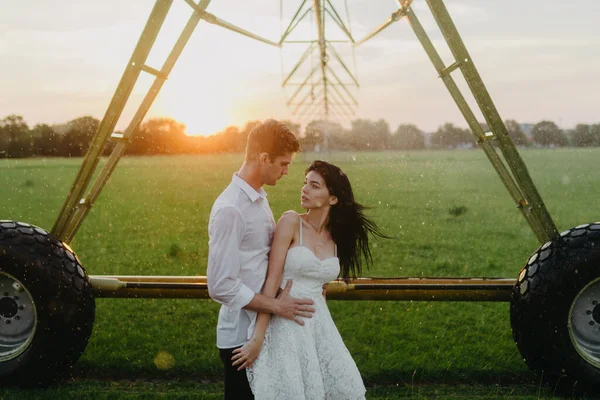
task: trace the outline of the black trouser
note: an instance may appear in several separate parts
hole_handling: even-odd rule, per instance
[[[255,400],[248,382],[245,369],[240,371],[237,370],[238,366],[232,366],[232,359],[234,347],[230,349],[220,349],[220,358],[224,365],[224,396],[225,400]]]

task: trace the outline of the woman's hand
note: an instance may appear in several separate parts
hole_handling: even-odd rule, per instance
[[[238,371],[246,368],[251,366],[258,356],[262,347],[263,341],[253,337],[241,347],[234,350],[232,360],[233,361],[232,366],[239,366]]]

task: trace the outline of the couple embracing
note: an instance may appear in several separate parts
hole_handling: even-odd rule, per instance
[[[287,173],[294,155],[299,149],[298,141],[285,124],[274,120],[267,120],[252,130],[248,138],[244,163],[214,203],[209,222],[208,290],[211,298],[221,304],[217,328],[217,344],[224,367],[225,399],[321,399],[344,400],[364,399],[365,389],[360,374],[331,317],[325,301],[326,284],[339,276],[347,280],[361,273],[361,261],[372,262],[367,235],[383,236],[377,226],[363,214],[363,207],[356,202],[348,178],[338,167],[323,161],[314,161],[306,171],[301,193],[301,206],[307,213],[285,212],[276,224],[262,185],[272,186]]]

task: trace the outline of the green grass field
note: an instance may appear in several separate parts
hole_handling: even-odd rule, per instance
[[[339,165],[350,176],[358,201],[373,207],[370,212],[386,233],[396,238],[373,244],[374,266],[365,276],[465,276],[516,277],[522,264],[539,244],[481,151],[445,151],[437,152],[333,153],[322,157]],[[554,398],[553,388],[543,387],[521,359],[511,336],[507,303],[329,301],[331,312],[368,386],[368,399],[403,398],[437,399]],[[207,222],[212,201],[227,184],[241,161],[241,155],[124,158],[72,243],[89,274],[205,275],[207,255]],[[43,391],[0,390],[0,399],[63,399],[82,398],[105,399],[203,399],[221,398],[221,365],[215,345],[215,329],[218,305],[208,300],[165,300],[97,299],[96,323],[90,343],[74,370],[74,379]],[[522,150],[531,174],[559,230],[600,219],[600,204],[594,200],[598,192],[600,149],[586,150]],[[27,159],[23,160],[0,160],[0,218],[24,221],[51,229],[82,159]],[[304,169],[314,155],[299,154],[286,177],[267,192],[275,216],[290,208],[298,211]],[[455,207],[466,207],[466,213],[455,217],[449,210]]]

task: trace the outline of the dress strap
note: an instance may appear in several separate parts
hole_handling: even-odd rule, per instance
[[[300,220],[299,235],[299,245],[302,246],[302,225],[303,221],[299,213],[298,215]]]

